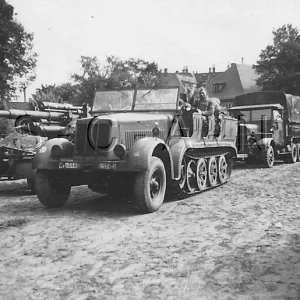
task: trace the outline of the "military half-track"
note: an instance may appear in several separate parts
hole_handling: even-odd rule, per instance
[[[179,88],[169,88],[101,91],[96,92],[91,113],[92,117],[78,120],[76,126],[75,140],[74,144],[64,138],[52,139],[48,141],[38,150],[33,163],[36,170],[36,180],[35,185],[38,198],[43,205],[50,207],[61,207],[67,200],[72,186],[86,184],[93,190],[105,194],[111,194],[115,196],[127,195],[128,199],[135,203],[141,212],[153,212],[158,210],[162,204],[167,194],[173,194],[174,198],[201,192],[205,190],[222,184],[230,178],[232,158],[236,156],[236,148],[237,120],[228,116],[210,117],[207,121],[201,112],[179,107]]]

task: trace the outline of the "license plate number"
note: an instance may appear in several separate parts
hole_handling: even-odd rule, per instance
[[[116,163],[99,163],[99,169],[110,170],[115,170],[117,166],[116,167]]]
[[[71,162],[66,162],[64,163],[60,163],[59,166],[60,169],[75,169],[80,168],[80,164],[79,163]]]

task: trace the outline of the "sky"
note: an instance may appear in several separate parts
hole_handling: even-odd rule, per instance
[[[16,19],[24,26],[26,31],[34,34],[34,50],[38,55],[38,59],[36,71],[37,77],[34,83],[30,85],[27,92],[28,96],[42,85],[59,84],[71,81],[70,75],[74,73],[80,73],[80,56],[96,56],[103,66],[107,56],[113,55],[123,59],[138,58],[157,63],[160,69],[167,68],[169,72],[181,71],[186,65],[191,72],[208,72],[209,68],[215,66],[216,71],[225,71],[229,63],[242,63],[251,65],[257,61],[262,50],[273,41],[273,31],[288,23],[300,29],[300,0],[186,0],[182,1],[174,0],[6,0],[15,7]]]

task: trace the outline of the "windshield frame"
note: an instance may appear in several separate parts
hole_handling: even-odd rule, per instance
[[[146,87],[134,89],[132,88],[112,89],[96,90],[94,94],[93,102],[90,114],[93,115],[101,113],[114,113],[121,112],[125,113],[132,112],[143,112],[172,111],[176,111],[180,110],[179,105],[180,87],[176,86],[163,86],[155,88],[147,87]],[[163,109],[159,108],[153,109],[137,109],[135,108],[137,99],[137,95],[138,91],[145,91],[145,94],[147,94],[151,91],[162,90],[166,89],[164,90],[170,90],[175,89],[177,94],[176,99],[176,101],[174,101],[174,108]],[[124,92],[133,91],[133,98],[130,110],[114,109],[115,110],[105,109],[104,110],[100,109],[94,110],[96,94],[100,92]]]

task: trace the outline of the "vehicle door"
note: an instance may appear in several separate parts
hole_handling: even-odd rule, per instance
[[[283,125],[283,121],[282,117],[281,112],[277,110],[273,110],[273,116],[272,114],[273,120],[273,127],[272,125],[273,138],[274,142],[278,145],[283,145],[284,143],[284,136]]]

